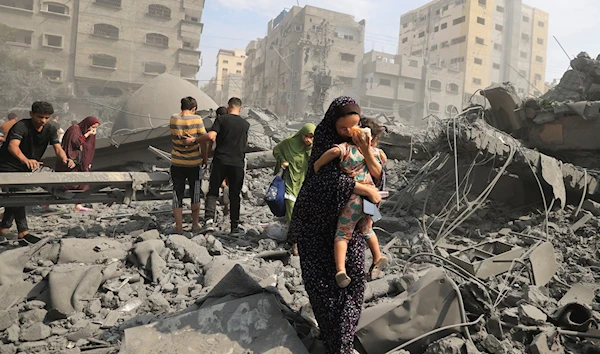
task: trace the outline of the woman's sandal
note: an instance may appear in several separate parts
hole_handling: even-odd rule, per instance
[[[345,271],[341,271],[337,273],[336,272],[335,280],[336,278],[337,285],[341,288],[345,288],[350,284],[351,280],[351,278],[347,275]]]
[[[382,256],[379,260],[379,261],[371,265],[369,272],[369,275],[372,280],[378,278],[381,274],[387,267],[388,263],[388,258],[384,256]]]

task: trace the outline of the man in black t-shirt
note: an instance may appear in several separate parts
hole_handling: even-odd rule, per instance
[[[201,144],[207,141],[217,142],[212,163],[210,181],[206,201],[204,226],[202,230],[206,232],[214,230],[214,222],[216,211],[216,203],[222,183],[226,179],[229,187],[231,234],[235,236],[243,235],[245,231],[240,227],[240,214],[241,192],[244,180],[245,166],[245,152],[250,124],[239,116],[242,106],[240,98],[233,97],[228,101],[227,114],[216,118],[208,133],[196,138],[188,138],[186,142],[190,144]]]
[[[37,101],[33,104],[30,113],[31,118],[18,121],[9,131],[5,142],[0,148],[0,172],[30,172],[39,168],[41,159],[48,145],[52,145],[58,158],[71,169],[75,166],[74,162],[67,157],[58,139],[56,128],[51,125],[47,124],[53,111],[51,103]],[[0,237],[7,232],[16,220],[19,239],[34,243],[40,240],[29,233],[24,207],[5,207],[5,212],[0,225]]]

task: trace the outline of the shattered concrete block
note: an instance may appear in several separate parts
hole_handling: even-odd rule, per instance
[[[165,244],[173,251],[176,258],[184,262],[191,262],[203,266],[211,262],[212,261],[212,257],[206,248],[199,245],[182,235],[170,235]]]
[[[270,354],[308,354],[306,348],[289,323],[282,315],[279,304],[272,294],[260,293],[254,295],[210,306],[199,310],[165,319],[145,326],[126,329],[120,353],[125,354],[147,354],[160,352],[179,353],[185,353],[190,352],[190,348],[201,348],[204,353],[235,353],[248,352]]]
[[[83,299],[88,299],[93,297],[104,280],[102,272],[103,267],[77,264],[56,265],[50,273],[48,278],[50,298],[49,308],[51,313],[51,318],[65,318],[77,312],[83,311],[85,304]]]
[[[48,352],[48,349],[50,345],[47,341],[30,341],[32,342],[23,343],[19,345],[19,351],[25,353],[39,353]]]
[[[7,340],[12,343],[16,343],[19,341],[20,333],[20,328],[19,326],[15,324],[7,329],[6,332],[7,336]]]
[[[160,235],[158,230],[154,229],[153,230],[149,230],[144,232],[137,236],[137,242],[140,242],[152,240],[158,240],[160,239]]]
[[[454,337],[449,337],[435,342],[428,346],[424,354],[478,354],[481,352],[475,348],[471,343],[460,338]]]
[[[17,346],[16,348],[14,344],[2,344],[4,345],[0,345],[0,354],[15,354],[17,351]]]
[[[506,354],[507,352],[506,348],[505,348],[500,340],[493,335],[489,334],[491,335],[486,336],[485,340],[483,341],[482,345],[489,353],[496,354]]]
[[[20,341],[26,342],[30,342],[39,341],[44,339],[50,337],[51,333],[51,329],[46,325],[40,322],[34,324],[21,330],[20,337]]]
[[[71,228],[70,228],[67,233],[67,236],[72,237],[78,238],[80,237],[82,238],[87,236],[87,232],[85,228],[83,226],[79,225],[76,226]]]
[[[4,331],[5,330],[13,325],[18,323],[18,318],[19,318],[17,309],[12,309],[10,310],[4,311],[0,311],[0,331]]]
[[[85,312],[90,316],[92,316],[100,312],[102,308],[102,305],[100,299],[96,299],[89,301],[86,307]]]
[[[524,324],[531,325],[540,325],[546,323],[547,319],[547,315],[535,306],[529,305],[519,305],[519,317]]]
[[[32,309],[34,310],[27,311],[20,314],[19,313],[20,322],[23,324],[33,323],[38,322],[42,322],[44,319],[48,311],[43,309]]]
[[[165,245],[163,241],[159,239],[152,239],[137,243],[134,248],[134,252],[140,264],[151,277],[153,282],[156,283],[159,277],[163,275],[163,270],[166,266],[166,262],[161,258],[160,254],[164,251]]]
[[[155,293],[151,295],[150,295],[147,300],[151,308],[153,314],[154,313],[158,313],[167,312],[170,308],[170,304],[162,295]]]
[[[38,309],[42,309],[46,307],[46,303],[44,301],[36,300],[31,300],[33,301],[28,301],[25,305],[25,309],[28,310]]]
[[[551,336],[555,338],[551,340],[547,333],[541,333],[536,336],[532,342],[529,347],[529,352],[532,354],[564,354],[564,349],[559,340],[559,336]]]
[[[80,239],[71,238],[69,239],[61,239],[60,243],[61,245],[58,261],[58,264],[79,263],[94,264],[106,259],[118,259],[123,261],[126,259],[128,252],[131,248],[131,243],[127,242],[123,243],[112,239],[106,238]]]

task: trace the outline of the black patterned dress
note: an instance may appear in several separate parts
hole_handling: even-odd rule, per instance
[[[353,340],[356,328],[362,309],[366,281],[365,268],[365,242],[356,229],[348,245],[346,264],[347,275],[353,280],[347,288],[342,289],[337,286],[335,279],[336,271],[333,248],[337,223],[341,211],[347,203],[353,192],[355,181],[339,169],[337,159],[323,167],[318,174],[314,173],[313,165],[321,155],[335,144],[341,143],[345,140],[336,133],[335,124],[339,117],[335,113],[339,108],[348,104],[356,104],[352,98],[343,96],[336,99],[332,102],[322,121],[316,128],[312,153],[309,164],[309,171],[297,198],[293,213],[289,231],[290,240],[298,244],[303,281],[326,347],[328,354],[353,354]]]

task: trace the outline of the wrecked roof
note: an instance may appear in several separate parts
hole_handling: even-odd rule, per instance
[[[174,76],[168,73],[163,73],[145,84],[135,92],[131,96],[125,104],[115,120],[113,127],[112,134],[121,133],[126,134],[136,130],[156,127],[168,124],[170,118],[172,114],[180,112],[180,101],[182,97],[192,96],[197,100],[198,106],[198,111],[207,111],[218,108],[218,105],[205,93],[196,86],[185,80],[179,77]]]

